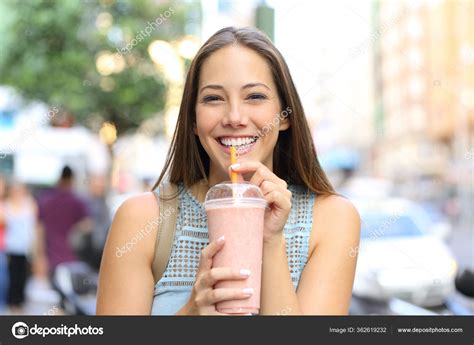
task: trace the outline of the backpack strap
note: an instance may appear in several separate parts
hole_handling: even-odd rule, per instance
[[[158,222],[154,256],[152,268],[155,284],[160,280],[164,273],[168,263],[172,248],[173,241],[176,228],[178,201],[178,196],[170,200],[164,200],[160,198],[157,191],[153,191],[159,207],[159,217]],[[162,182],[159,186],[159,193],[164,197],[169,197],[177,192],[177,186],[169,182]]]

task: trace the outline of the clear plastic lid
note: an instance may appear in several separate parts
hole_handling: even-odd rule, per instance
[[[246,181],[237,183],[233,183],[230,181],[225,181],[210,188],[206,195],[204,206],[207,209],[225,207],[233,206],[236,207],[258,207],[263,208],[267,207],[267,203],[259,187]]]

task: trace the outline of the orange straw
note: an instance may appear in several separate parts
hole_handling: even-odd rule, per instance
[[[233,164],[237,163],[236,147],[232,146],[230,148],[230,156],[231,164]],[[231,172],[231,181],[234,183],[238,183],[238,174],[233,169]]]
[[[230,156],[231,164],[233,164],[237,163],[236,147],[232,146],[230,148]],[[231,173],[231,178],[232,184],[234,184],[238,183],[238,174],[232,168]],[[236,190],[233,185],[232,191],[233,189],[233,197],[236,198]]]

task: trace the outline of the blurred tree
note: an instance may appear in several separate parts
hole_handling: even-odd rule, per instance
[[[0,83],[15,87],[28,99],[36,99],[73,113],[79,122],[88,125],[112,120],[120,133],[137,126],[144,120],[163,110],[167,83],[162,73],[156,69],[147,51],[149,44],[155,40],[174,41],[196,29],[189,21],[195,20],[200,10],[198,2],[173,2],[150,0],[117,1],[111,0],[49,1],[27,1],[7,0],[0,5],[4,19],[0,25],[1,48],[0,55]]]

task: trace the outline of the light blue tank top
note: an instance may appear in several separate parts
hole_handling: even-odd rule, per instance
[[[178,186],[185,189],[179,196],[177,220],[177,227],[170,257],[165,271],[162,277],[155,285],[152,309],[151,315],[173,315],[186,304],[190,297],[198,268],[201,251],[208,243],[207,217],[203,206],[182,183]],[[308,259],[309,241],[312,224],[312,213],[315,197],[315,193],[301,186],[291,185],[287,188],[292,192],[292,207],[286,224],[284,228],[284,234],[286,241],[286,250],[292,281],[296,290],[302,272]]]

